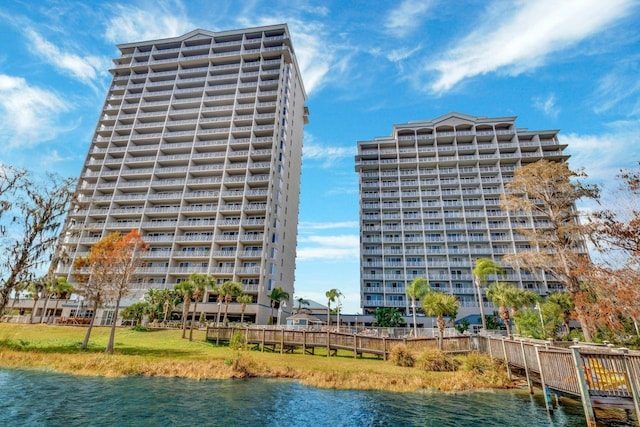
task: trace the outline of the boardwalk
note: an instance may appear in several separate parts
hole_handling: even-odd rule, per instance
[[[494,359],[503,361],[510,376],[514,369],[525,375],[531,391],[534,383],[540,386],[544,392],[547,409],[553,411],[552,394],[557,397],[566,396],[581,400],[588,425],[595,426],[594,408],[618,408],[635,414],[636,423],[640,418],[640,352],[593,345],[576,345],[566,348],[543,341],[476,336],[444,337],[443,349],[448,352],[467,352],[476,350],[488,354]],[[300,350],[306,354],[315,354],[316,349],[322,349],[327,356],[335,355],[338,350],[352,351],[354,357],[370,354],[386,359],[395,345],[404,344],[411,350],[417,351],[437,347],[437,338],[393,338],[329,331],[304,331],[270,328],[216,328],[207,328],[207,339],[216,343],[227,342],[237,333],[245,344],[261,350],[284,353]]]
[[[594,408],[618,408],[635,413],[636,423],[640,418],[639,392],[640,388],[640,352],[603,346],[585,345],[574,345],[568,348],[553,346],[549,342],[526,340],[511,340],[502,338],[474,337],[475,346],[478,350],[489,354],[494,358],[504,361],[508,369],[519,369],[525,374],[531,387],[534,382],[540,385],[544,392],[547,409],[553,411],[551,396],[568,396],[581,400],[588,425],[595,426],[595,417]]]
[[[299,349],[308,354],[315,354],[316,349],[324,349],[327,355],[333,355],[339,350],[352,351],[355,358],[364,354],[376,355],[386,360],[388,355],[397,344],[405,344],[409,349],[417,351],[428,348],[437,348],[437,340],[433,338],[420,338],[416,339],[380,337],[330,331],[309,331],[282,329],[229,328],[216,327],[207,329],[207,339],[216,343],[228,342],[235,333],[241,334],[243,342],[260,350],[284,353]],[[444,337],[444,351],[457,352],[467,352],[472,350],[470,336],[461,336],[459,337]]]

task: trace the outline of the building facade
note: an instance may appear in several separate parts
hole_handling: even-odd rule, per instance
[[[570,157],[562,152],[567,147],[558,142],[557,130],[537,131],[516,128],[515,117],[487,118],[451,113],[432,120],[395,125],[391,136],[358,142],[356,169],[359,175],[360,203],[361,302],[364,314],[371,313],[378,307],[396,307],[409,314],[411,301],[406,297],[406,286],[416,277],[426,277],[433,289],[454,294],[460,302],[459,318],[479,313],[476,289],[473,283],[472,269],[477,258],[490,258],[506,269],[507,274],[487,279],[503,281],[543,294],[561,289],[561,285],[541,273],[536,274],[504,265],[501,261],[504,255],[531,248],[529,242],[517,229],[546,226],[545,219],[503,211],[500,206],[500,200],[517,167],[543,159],[554,161],[565,161]],[[491,313],[493,306],[485,299],[485,312]]]
[[[73,281],[72,261],[77,257],[86,255],[93,244],[111,232],[139,230],[151,248],[144,255],[144,265],[128,299],[137,300],[150,288],[172,288],[193,273],[211,274],[220,282],[234,280],[242,283],[244,292],[255,297],[244,315],[250,322],[265,323],[270,312],[269,292],[278,286],[293,295],[303,132],[309,114],[305,106],[306,96],[287,26],[274,26],[219,32],[196,30],[179,37],[118,45],[121,56],[114,59],[113,78],[77,186],[77,202],[68,214],[69,233],[61,237],[61,247],[70,255],[70,263],[58,266],[57,273]],[[207,295],[199,308],[210,314],[218,310],[214,295]],[[239,304],[231,304],[229,311],[231,318],[239,317]]]

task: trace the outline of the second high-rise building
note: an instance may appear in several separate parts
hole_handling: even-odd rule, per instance
[[[287,26],[275,25],[243,30],[216,32],[196,30],[179,37],[118,45],[121,56],[114,60],[113,77],[77,187],[77,201],[69,214],[70,232],[61,243],[72,259],[86,254],[93,243],[113,231],[140,230],[150,249],[145,255],[140,278],[132,287],[140,294],[151,288],[171,288],[192,273],[212,274],[219,282],[234,280],[242,283],[244,292],[254,296],[254,303],[248,307],[244,318],[252,322],[265,323],[270,312],[269,292],[278,286],[293,295],[303,131],[308,115],[305,105],[306,97]],[[201,307],[210,313],[215,311],[215,296],[209,295]],[[58,268],[58,273],[72,278],[72,266],[68,264]],[[101,319],[107,323],[110,315],[107,309]]]
[[[510,182],[517,167],[543,159],[554,161],[565,161],[570,157],[562,152],[566,146],[559,143],[556,130],[532,131],[516,128],[515,117],[489,118],[452,113],[435,119],[394,125],[391,136],[359,142],[355,168],[359,175],[360,197],[361,275],[361,305],[365,313],[371,313],[378,307],[395,307],[410,314],[410,302],[406,295],[406,287],[415,277],[426,277],[434,289],[456,295],[460,304],[459,317],[479,313],[478,301],[471,271],[477,258],[490,258],[502,266],[502,257],[506,254],[532,249],[529,242],[517,229],[548,227],[544,218],[503,211],[500,206],[506,183]],[[504,281],[542,294],[561,289],[561,285],[545,274],[533,274],[525,270],[506,266],[506,274],[488,279]],[[494,308],[486,300],[482,302],[488,310]]]

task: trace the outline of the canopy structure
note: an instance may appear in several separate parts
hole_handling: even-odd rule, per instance
[[[287,326],[297,326],[302,327],[315,326],[319,326],[324,323],[318,318],[309,314],[305,313],[299,313],[294,315],[293,315],[286,318]]]

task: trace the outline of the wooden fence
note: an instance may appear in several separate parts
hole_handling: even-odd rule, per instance
[[[429,348],[437,348],[437,338],[395,338],[371,336],[330,331],[311,331],[282,329],[209,327],[207,331],[207,340],[213,341],[217,343],[230,341],[236,333],[245,344],[255,346],[263,351],[278,351],[282,353],[290,352],[301,348],[304,353],[313,354],[317,348],[326,349],[326,355],[334,354],[339,350],[353,351],[354,358],[364,354],[370,354],[379,356],[386,360],[393,347],[399,344],[404,344],[411,350],[419,351]],[[443,341],[443,350],[449,352],[467,352],[472,350],[471,336],[460,336],[458,337],[445,337]]]

